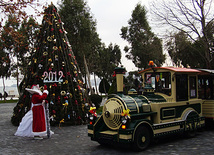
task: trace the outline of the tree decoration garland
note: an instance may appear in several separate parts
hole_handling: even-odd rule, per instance
[[[19,125],[20,122],[25,113],[31,108],[31,104],[30,95],[25,89],[26,87],[30,88],[34,84],[39,84],[40,86],[47,85],[48,90],[49,94],[47,99],[50,104],[49,108],[50,120],[51,125],[60,124],[58,125],[66,124],[75,125],[82,124],[86,122],[86,114],[87,110],[85,105],[86,97],[84,93],[83,82],[81,74],[78,65],[67,38],[65,29],[64,28],[59,15],[55,6],[52,3],[45,11],[43,19],[41,28],[35,46],[35,51],[30,62],[27,67],[28,71],[23,80],[20,89],[22,93],[19,100],[17,104],[14,108],[13,115],[11,120],[14,125]]]

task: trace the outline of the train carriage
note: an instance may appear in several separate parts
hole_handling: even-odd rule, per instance
[[[113,94],[109,96],[103,107],[103,111],[101,116],[95,120],[91,117],[91,122],[88,126],[88,134],[92,140],[99,142],[100,144],[111,143],[126,143],[131,144],[134,150],[142,150],[146,149],[154,138],[176,133],[183,133],[188,136],[191,137],[195,136],[196,130],[204,126],[204,118],[202,115],[202,104],[203,100],[198,98],[198,76],[199,70],[183,68],[163,67],[154,67],[147,69],[140,72],[144,83],[142,92],[137,92],[133,89],[129,91],[128,95],[123,94],[123,80],[124,68],[116,68],[115,70],[117,82],[117,94]]]
[[[207,126],[213,127],[214,125],[214,90],[214,70],[206,69],[200,69],[199,68],[200,72],[198,75],[198,90],[199,98],[201,98],[203,100],[202,109],[203,116],[205,117],[205,121]]]

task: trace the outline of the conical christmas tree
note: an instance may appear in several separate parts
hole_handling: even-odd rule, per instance
[[[83,84],[81,75],[76,61],[66,35],[66,31],[64,30],[62,22],[55,6],[52,3],[45,11],[42,23],[42,26],[39,33],[34,53],[31,61],[27,67],[28,71],[20,85],[20,89],[22,93],[17,104],[14,109],[13,115],[11,120],[14,125],[19,125],[22,118],[25,114],[31,107],[31,101],[30,94],[24,88],[30,88],[34,84],[39,84],[41,89],[46,85],[47,85],[49,93],[47,100],[49,103],[49,110],[51,125],[62,123],[73,125],[81,124],[85,122],[86,120],[85,116],[86,112],[85,108],[85,97],[83,93]]]

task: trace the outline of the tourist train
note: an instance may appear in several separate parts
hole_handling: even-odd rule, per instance
[[[93,112],[90,117],[90,123],[88,126],[88,136],[91,137],[91,140],[96,141],[101,144],[115,143],[126,144],[130,144],[134,150],[145,150],[154,139],[177,133],[183,134],[188,137],[194,137],[197,130],[203,128],[208,123],[212,124],[214,116],[214,70],[165,67],[153,67],[151,64],[152,67],[139,72],[142,78],[143,88],[137,91],[134,89],[129,90],[128,94],[123,94],[123,77],[125,69],[119,67],[115,68],[117,87],[117,93],[109,95],[107,100],[104,104],[102,114],[97,117]]]

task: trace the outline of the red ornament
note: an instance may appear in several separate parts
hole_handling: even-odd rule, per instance
[[[54,30],[54,28],[51,28],[52,33]]]
[[[116,75],[115,71],[114,71],[112,76],[115,77],[116,77]]]
[[[63,32],[60,28],[59,31],[60,33],[64,33]]]
[[[70,57],[73,55],[69,54],[67,55]]]
[[[67,72],[67,75],[70,76],[70,72]]]
[[[76,100],[75,99],[75,104],[78,105],[78,101]]]

